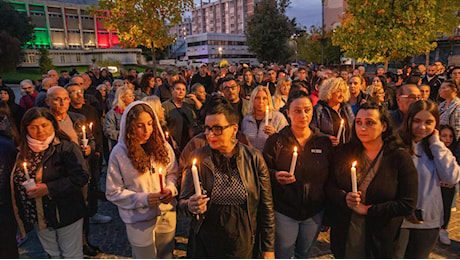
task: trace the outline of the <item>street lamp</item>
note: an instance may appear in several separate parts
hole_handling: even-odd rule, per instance
[[[224,48],[220,47],[218,48],[219,56],[222,60],[223,49]]]

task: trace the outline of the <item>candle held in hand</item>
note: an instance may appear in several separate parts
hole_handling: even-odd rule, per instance
[[[93,122],[90,122],[89,124],[89,128],[92,133],[93,127]]]
[[[344,119],[342,119],[340,125],[337,136],[337,139],[340,141],[341,136],[344,129]]]
[[[352,188],[352,192],[356,193],[358,192],[357,187],[357,180],[356,169],[357,161],[354,161],[351,168],[351,178]]]
[[[198,196],[201,196],[201,191],[200,182],[198,174],[198,171],[196,165],[197,160],[196,157],[193,161],[192,168],[191,168],[193,180],[195,190],[195,194]]]
[[[167,131],[165,131],[165,137],[166,141],[170,142],[169,141],[169,132]]]
[[[30,178],[27,166],[27,162],[23,162],[23,166],[26,179],[26,180],[30,180]]]
[[[292,175],[294,175],[297,159],[298,155],[297,151],[297,147],[295,145],[294,150],[291,162],[290,169],[289,173]]]
[[[160,189],[160,193],[162,194],[164,193],[163,184],[162,172],[162,168],[160,166],[159,171],[159,175]]]
[[[82,129],[83,140],[87,140],[86,131],[86,126],[84,125],[83,124]]]
[[[269,117],[269,106],[266,106],[265,119],[265,125],[267,126],[268,125]]]

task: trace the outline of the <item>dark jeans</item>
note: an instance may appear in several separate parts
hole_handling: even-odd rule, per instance
[[[427,259],[430,253],[434,247],[437,241],[439,234],[439,228],[429,229],[411,229],[401,228],[401,231],[399,241],[399,245],[400,247],[398,251],[397,257],[407,259]]]
[[[455,186],[453,188],[443,187],[441,187],[442,197],[443,201],[444,217],[444,222],[442,226],[443,229],[447,229],[450,220],[451,214],[451,210],[452,204],[456,189]]]

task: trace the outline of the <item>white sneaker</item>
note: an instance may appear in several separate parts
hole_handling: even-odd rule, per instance
[[[440,229],[439,234],[439,239],[442,244],[447,245],[451,245],[451,240],[449,239],[449,235],[447,231],[448,230],[442,229]]]
[[[97,212],[94,216],[90,217],[90,223],[93,224],[101,224],[106,223],[111,221],[113,219],[109,216],[105,216],[98,213]]]

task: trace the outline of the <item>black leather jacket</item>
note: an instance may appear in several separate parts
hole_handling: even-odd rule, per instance
[[[237,143],[237,153],[236,157],[238,170],[248,194],[247,201],[247,208],[250,220],[253,244],[256,235],[260,235],[261,243],[261,250],[264,252],[274,252],[274,215],[272,195],[269,172],[264,160],[260,152],[241,143]],[[215,167],[211,159],[212,150],[208,144],[207,146],[198,149],[193,152],[189,160],[196,158],[198,162],[197,164],[199,177],[202,187],[210,198],[214,180],[213,174]],[[179,200],[179,212],[186,215],[193,215],[188,209],[188,200],[195,192],[190,168],[191,162],[188,165]],[[192,226],[196,234],[197,234],[203,221],[206,221],[206,212],[198,221],[193,217]],[[208,210],[210,205],[208,204]]]

